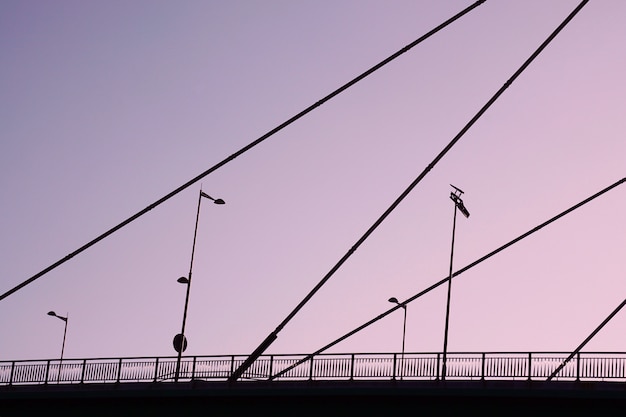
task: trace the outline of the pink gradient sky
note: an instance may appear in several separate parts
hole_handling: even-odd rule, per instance
[[[0,2],[0,284],[4,293],[235,152],[473,3],[469,1],[153,1],[5,1]],[[226,200],[226,206],[202,205],[187,326],[188,355],[249,354],[293,309],[578,4],[575,0],[490,1],[295,123],[201,180],[204,192]],[[455,269],[462,267],[625,176],[626,138],[626,25],[626,1],[604,0],[589,3],[280,333],[267,353],[310,353],[388,309],[390,296],[405,300],[448,274],[453,211],[449,183],[462,188],[471,218],[457,218]],[[69,317],[65,358],[174,355],[171,338],[180,331],[186,289],[175,280],[188,272],[198,192],[199,182],[86,251],[0,302],[0,360],[58,358],[64,324],[45,315],[50,309]],[[625,185],[621,186],[460,276],[452,287],[449,351],[573,351],[626,297]],[[446,293],[443,285],[408,306],[406,351],[442,350]],[[400,310],[333,348],[333,352],[389,352],[401,349],[402,315]],[[586,346],[588,351],[625,351],[623,310]]]

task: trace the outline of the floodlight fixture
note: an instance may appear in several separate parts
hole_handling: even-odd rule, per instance
[[[450,197],[455,204],[456,208],[467,218],[469,218],[470,214],[469,212],[464,205],[463,201],[460,196],[464,193],[461,189],[458,188],[451,184],[450,185],[456,190],[452,192],[451,193]]]

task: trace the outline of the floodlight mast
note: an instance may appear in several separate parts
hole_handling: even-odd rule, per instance
[[[456,217],[457,210],[461,212],[467,219],[470,215],[469,211],[465,208],[463,201],[460,196],[463,194],[463,191],[454,185],[450,184],[456,191],[451,192],[450,197],[455,204],[454,211],[452,234],[452,239],[450,259],[450,265],[447,290],[447,297],[445,321],[444,336],[442,363],[442,380],[446,380],[447,368],[447,351],[449,324],[450,305],[451,291],[451,286],[453,274],[453,263],[455,239]]]

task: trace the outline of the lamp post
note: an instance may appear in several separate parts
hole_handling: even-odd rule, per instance
[[[58,315],[53,311],[49,311],[47,314],[50,316],[52,316],[64,321],[65,325],[64,326],[64,332],[62,346],[59,367],[57,379],[58,383],[60,379],[60,374],[63,357],[64,353],[64,349],[66,337],[68,318],[69,317],[66,313],[66,317],[63,317]]]
[[[400,306],[404,309],[403,332],[402,341],[401,366],[400,378],[401,380],[403,379],[404,369],[404,363],[405,345],[406,323],[407,313],[407,309],[406,304],[400,304],[396,297],[391,297],[388,301],[392,303],[396,304]]]
[[[460,196],[464,193],[463,191],[451,184],[450,185],[456,190],[451,192],[450,197],[454,204],[454,212],[451,250],[449,275],[448,279],[446,311],[443,349],[442,372],[442,380],[445,380],[447,371],[447,349],[448,337],[449,315],[450,308],[451,286],[453,270],[453,264],[454,246],[455,236],[456,218],[457,210],[461,212],[467,219],[470,215],[470,214],[466,208]]]
[[[221,199],[216,199],[212,197],[200,190],[198,198],[197,213],[196,217],[193,241],[191,254],[190,269],[187,277],[182,277],[178,278],[177,282],[187,285],[181,332],[174,337],[173,342],[174,348],[178,353],[175,377],[175,381],[178,381],[181,366],[182,352],[187,348],[187,340],[185,336],[185,329],[191,284],[193,263],[194,257],[196,240],[199,218],[201,202],[203,197],[212,200],[214,204],[221,205],[225,204],[225,201]]]

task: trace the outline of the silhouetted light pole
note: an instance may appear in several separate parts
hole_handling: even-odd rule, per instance
[[[395,304],[401,306],[404,310],[403,331],[402,342],[401,367],[400,378],[403,379],[404,369],[405,342],[406,326],[407,309],[406,304],[400,304],[396,297],[391,297],[388,301]]]
[[[463,191],[451,184],[450,185],[456,190],[450,193],[450,199],[454,202],[454,209],[453,226],[449,274],[448,281],[446,313],[445,321],[444,340],[443,351],[442,380],[445,380],[447,371],[447,350],[448,336],[449,316],[450,306],[451,286],[453,270],[454,243],[455,239],[456,215],[458,209],[467,219],[470,215],[467,209],[466,209],[460,196],[463,194]]]
[[[214,204],[222,205],[226,202],[220,198],[216,199],[212,197],[200,190],[198,198],[198,202],[196,219],[194,233],[191,255],[190,267],[189,272],[187,277],[182,277],[178,278],[177,282],[187,285],[181,333],[176,335],[173,340],[174,349],[178,352],[177,363],[175,377],[175,381],[178,381],[181,365],[182,353],[187,347],[187,340],[185,336],[185,328],[190,292],[194,256],[201,202],[203,197],[212,200]]]
[[[58,315],[53,311],[49,311],[47,314],[50,316],[52,316],[64,321],[65,325],[64,326],[64,332],[62,345],[61,354],[57,379],[58,383],[60,379],[60,374],[63,357],[64,353],[64,349],[66,337],[68,318],[70,316],[63,317]]]

